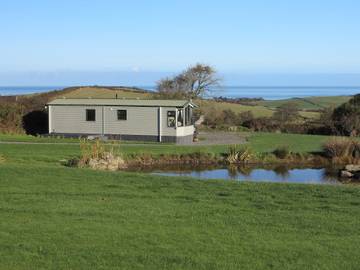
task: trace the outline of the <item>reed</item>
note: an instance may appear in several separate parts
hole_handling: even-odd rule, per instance
[[[95,159],[97,160],[102,159],[110,154],[115,156],[119,156],[120,154],[120,142],[116,142],[106,143],[105,142],[100,140],[101,139],[96,139],[95,141],[91,141],[87,139],[80,139],[80,163],[83,164],[87,164],[90,160]]]
[[[330,159],[335,163],[343,164],[348,163],[360,163],[360,142],[357,140],[346,138],[333,138],[326,142],[323,146],[323,152],[326,157]]]
[[[231,146],[230,146],[226,155],[226,162],[230,164],[241,163],[248,163],[254,160],[255,156],[253,152],[249,147],[245,147],[237,145],[233,145]]]

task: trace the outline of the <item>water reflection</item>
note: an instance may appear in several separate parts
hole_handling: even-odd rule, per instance
[[[152,173],[169,176],[187,176],[202,179],[224,179],[242,181],[271,182],[307,183],[334,184],[340,183],[338,180],[338,168],[330,167],[329,168],[319,167],[289,166],[281,165],[279,166],[231,166],[227,167],[205,166],[200,166],[196,167],[192,166],[170,166],[154,168],[148,168],[138,169],[137,171],[149,172]]]

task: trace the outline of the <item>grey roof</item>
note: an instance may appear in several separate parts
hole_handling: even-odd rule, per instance
[[[189,104],[192,106],[196,107],[196,105],[190,101],[186,100],[156,100],[134,99],[94,99],[90,98],[88,99],[76,99],[64,98],[62,99],[56,99],[48,103],[48,105],[78,105],[101,106],[133,106],[156,107],[183,107]]]

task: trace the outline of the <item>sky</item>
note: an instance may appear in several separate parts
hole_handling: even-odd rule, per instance
[[[360,85],[360,1],[340,0],[270,0],[224,0],[220,1],[160,0],[102,0],[51,1],[45,0],[0,0],[0,85],[50,85],[86,84],[149,85],[164,76],[174,74],[198,62],[215,66],[227,85],[242,84],[297,84]]]

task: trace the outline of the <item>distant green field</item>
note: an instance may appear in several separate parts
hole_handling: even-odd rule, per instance
[[[342,104],[347,102],[350,98],[350,96],[331,96],[327,97],[314,97],[300,98],[296,98],[281,100],[268,100],[256,102],[255,104],[266,107],[275,109],[283,104],[290,102],[293,103],[297,105],[299,109],[304,110],[319,110],[330,107],[336,107]]]
[[[196,101],[196,102],[200,107],[202,110],[206,111],[212,109],[221,110],[219,111],[226,110],[231,110],[235,112],[235,113],[239,113],[249,111],[251,111],[255,117],[271,117],[274,112],[274,111],[270,109],[263,106],[251,106],[238,104],[222,102],[216,102],[208,100],[202,100],[200,101]]]

